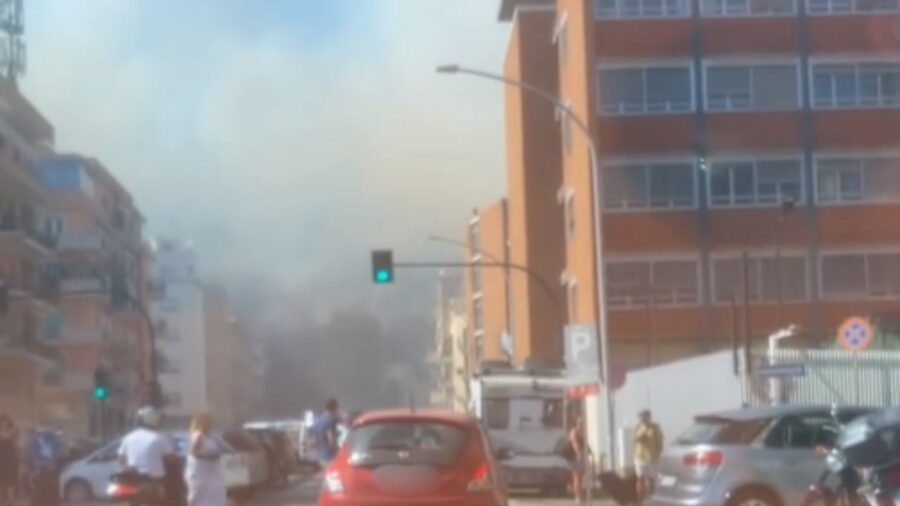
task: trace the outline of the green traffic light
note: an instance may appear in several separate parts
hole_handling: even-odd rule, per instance
[[[93,394],[95,398],[100,400],[105,399],[107,398],[109,393],[107,388],[105,387],[95,387]]]
[[[375,281],[378,283],[385,283],[390,282],[391,278],[391,274],[390,270],[386,269],[377,269],[375,276]]]

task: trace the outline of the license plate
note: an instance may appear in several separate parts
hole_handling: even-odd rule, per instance
[[[660,475],[659,478],[659,485],[662,487],[673,487],[676,483],[676,476]]]

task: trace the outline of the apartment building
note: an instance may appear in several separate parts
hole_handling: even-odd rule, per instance
[[[595,323],[598,307],[593,204],[602,209],[603,248],[600,253],[614,364],[635,366],[730,345],[734,331],[746,322],[754,339],[792,322],[803,327],[805,344],[831,343],[840,321],[853,315],[883,318],[897,312],[900,289],[900,36],[900,4],[893,0],[558,0],[554,7],[504,0],[500,10],[522,19],[529,8],[555,9],[554,39],[558,54],[559,96],[589,125],[600,163],[600,195],[592,195],[588,140],[566,120],[560,122],[566,255],[563,277],[568,293],[569,321]],[[739,307],[746,294],[750,306],[745,318]]]
[[[53,333],[48,325],[53,319],[57,285],[47,270],[53,260],[56,241],[52,211],[48,208],[47,196],[33,162],[52,150],[54,130],[44,117],[8,81],[0,80],[0,99],[4,106],[0,111],[0,413],[9,414],[18,424],[27,425],[42,423],[53,415],[46,410],[42,400],[48,377],[57,366],[53,350],[46,343],[46,338]]]
[[[476,372],[483,361],[513,360],[517,353],[514,336],[518,330],[513,319],[513,308],[515,303],[512,298],[511,285],[512,270],[497,266],[508,263],[510,258],[509,237],[509,215],[507,199],[503,198],[486,207],[474,210],[466,230],[464,261],[477,265],[466,270],[463,282],[466,300],[468,356],[471,371]],[[481,266],[476,264],[493,264]]]
[[[71,434],[83,436],[99,436],[102,429],[114,432],[126,427],[131,414],[139,407],[146,382],[144,371],[144,340],[148,339],[147,324],[140,311],[146,307],[145,286],[145,249],[142,237],[143,218],[128,191],[99,161],[74,154],[49,156],[39,161],[37,166],[54,214],[58,238],[57,256],[52,270],[59,286],[58,310],[54,319],[55,336],[51,343],[56,350],[63,366],[52,389],[52,400],[47,401],[58,413],[56,424]],[[99,366],[110,372],[112,387],[102,414],[100,405],[92,396],[94,373]]]
[[[435,347],[429,357],[429,362],[432,367],[432,386],[430,399],[433,406],[464,411],[468,405],[468,382],[469,372],[468,355],[466,347],[466,314],[462,288],[462,278],[458,275],[442,272],[438,276],[437,301],[435,309]]]

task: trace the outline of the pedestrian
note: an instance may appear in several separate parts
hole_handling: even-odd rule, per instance
[[[190,427],[191,439],[185,471],[185,480],[188,486],[188,506],[225,506],[227,502],[226,485],[220,469],[220,460],[223,452],[222,447],[218,439],[213,433],[213,420],[211,414],[203,413],[196,416],[193,420]]]
[[[570,450],[567,452],[570,457],[570,466],[572,474],[572,491],[577,504],[581,504],[584,492],[583,480],[586,470],[587,459],[583,417],[578,417],[568,436],[568,443]]]
[[[0,506],[7,506],[14,503],[20,479],[20,460],[18,434],[15,426],[10,418],[5,415],[0,415]]]
[[[636,488],[638,503],[640,504],[652,494],[654,486],[655,471],[663,448],[663,434],[658,424],[653,421],[650,410],[644,410],[639,413],[639,420],[634,431],[634,460],[636,480]]]
[[[319,463],[323,469],[331,462],[336,455],[340,444],[340,437],[339,430],[340,420],[338,412],[339,407],[337,400],[332,398],[327,401],[325,406],[325,410],[317,419],[313,425],[316,451]]]

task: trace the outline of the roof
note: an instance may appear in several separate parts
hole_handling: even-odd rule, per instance
[[[832,406],[828,405],[781,405],[779,406],[766,406],[750,407],[741,409],[708,413],[701,415],[701,417],[713,417],[739,421],[762,420],[791,415],[801,415],[822,412],[828,413],[832,410]],[[838,406],[839,411],[858,410],[863,411],[867,408],[845,406]]]
[[[359,416],[354,422],[354,426],[388,421],[400,419],[405,420],[423,420],[442,421],[462,425],[468,425],[472,423],[474,419],[470,415],[466,413],[442,409],[388,409],[380,410],[368,411]]]
[[[521,7],[540,6],[554,6],[554,0],[501,0],[500,8],[498,18],[501,21],[511,21],[517,8]]]

